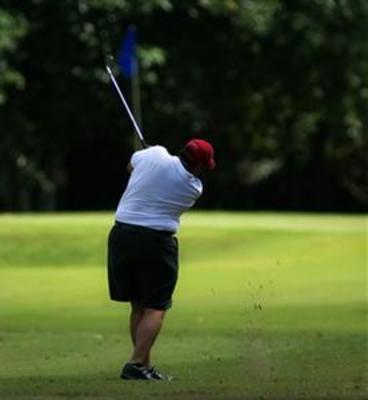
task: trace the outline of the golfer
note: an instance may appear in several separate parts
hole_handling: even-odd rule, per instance
[[[153,146],[136,152],[132,155],[128,168],[131,174],[127,187],[120,200],[116,213],[116,221],[111,230],[108,241],[108,280],[111,299],[120,302],[131,302],[130,329],[133,351],[130,360],[123,367],[120,375],[121,379],[148,380],[170,380],[170,377],[159,372],[152,366],[150,356],[153,345],[162,325],[165,314],[172,304],[172,297],[178,277],[178,243],[175,234],[178,230],[180,215],[192,206],[202,193],[202,183],[198,177],[205,169],[213,169],[215,166],[213,146],[205,140],[193,139],[186,144],[178,156],[172,156],[163,146]]]

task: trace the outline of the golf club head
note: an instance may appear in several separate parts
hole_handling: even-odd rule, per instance
[[[116,68],[116,62],[113,56],[110,54],[111,55],[106,55],[105,60],[105,65],[107,66],[112,70]]]

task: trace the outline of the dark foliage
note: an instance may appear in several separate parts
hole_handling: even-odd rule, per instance
[[[110,0],[19,1],[2,0],[0,11],[0,210],[89,209],[105,209],[114,207],[128,178],[125,167],[134,148],[133,131],[128,119],[113,91],[104,70],[104,56],[109,53],[116,54],[128,25],[134,23],[138,28],[140,73],[144,131],[148,142],[163,144],[176,153],[187,139],[200,135],[214,143],[217,155],[217,169],[206,177],[206,191],[199,203],[199,207],[233,209],[276,209],[342,211],[364,211],[368,204],[368,120],[368,3],[364,0],[338,1],[306,0],[208,1],[150,0],[129,2]],[[124,92],[130,93],[130,82],[120,78]]]

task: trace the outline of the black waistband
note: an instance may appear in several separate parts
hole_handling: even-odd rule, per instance
[[[117,221],[114,223],[120,227],[132,229],[139,232],[149,232],[166,236],[173,236],[174,234],[173,232],[161,230],[154,229],[138,225],[131,224]]]

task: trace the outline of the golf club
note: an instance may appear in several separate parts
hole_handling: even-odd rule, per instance
[[[111,80],[124,106],[132,122],[136,132],[138,136],[138,138],[143,148],[147,148],[148,146],[144,139],[143,135],[138,125],[122,92],[120,88],[112,71],[111,66],[113,63],[113,58],[112,56],[108,56],[106,60],[105,66]]]

